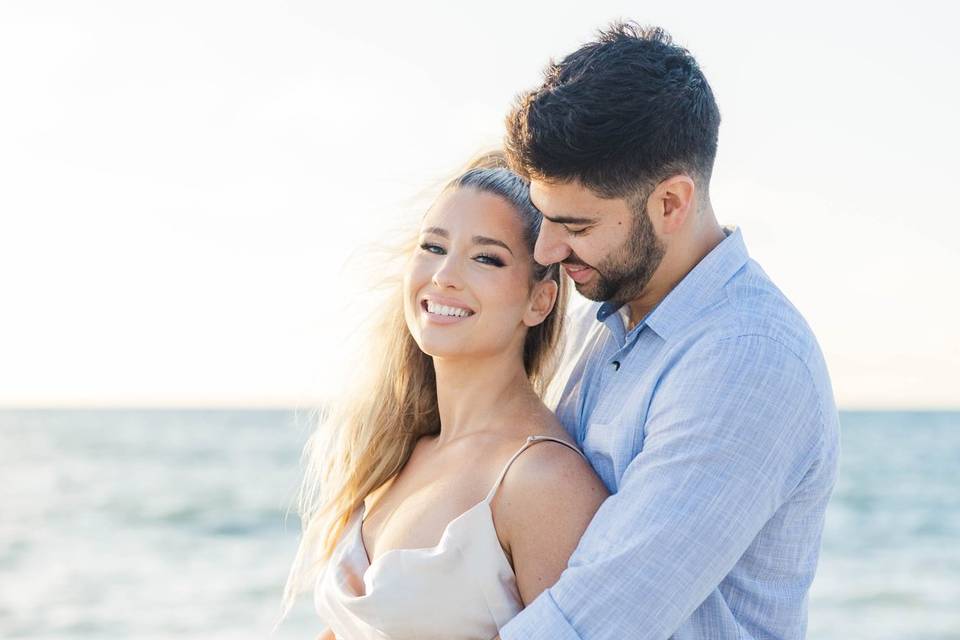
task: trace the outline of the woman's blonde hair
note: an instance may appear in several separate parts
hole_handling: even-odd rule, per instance
[[[364,364],[368,373],[351,392],[330,406],[304,448],[305,476],[296,500],[302,527],[301,539],[285,587],[279,624],[291,609],[297,596],[312,585],[320,568],[327,562],[352,515],[370,493],[382,486],[402,469],[420,436],[438,434],[440,427],[433,359],[421,350],[410,333],[405,320],[402,288],[397,277],[379,323],[371,333],[377,340]],[[476,157],[457,177],[447,183],[443,190],[470,188],[498,195],[513,204],[523,221],[524,239],[532,256],[542,217],[529,198],[529,183],[508,168],[502,151],[493,151]],[[559,287],[555,308],[542,323],[527,330],[523,352],[525,370],[536,391],[542,394],[553,372],[567,293],[557,265],[546,267],[533,263],[531,283],[550,278]],[[411,240],[402,250],[408,256],[416,244]]]

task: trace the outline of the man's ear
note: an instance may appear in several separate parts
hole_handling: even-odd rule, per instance
[[[529,327],[533,327],[542,323],[552,310],[556,302],[558,294],[558,286],[556,282],[550,279],[535,283],[530,298],[530,303],[523,319],[524,324]]]
[[[690,177],[684,174],[679,174],[666,179],[659,183],[649,199],[648,204],[653,222],[658,231],[663,234],[668,235],[675,233],[684,227],[685,222],[694,211],[695,207],[694,199],[696,191],[695,183]]]

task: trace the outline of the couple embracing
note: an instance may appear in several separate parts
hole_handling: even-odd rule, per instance
[[[285,593],[287,608],[297,593],[310,586],[323,626],[322,639],[566,640],[803,638],[808,593],[815,572],[826,506],[836,477],[839,423],[824,359],[806,322],[749,255],[740,230],[719,225],[708,195],[720,119],[712,91],[693,57],[661,31],[619,22],[547,70],[542,85],[520,97],[508,117],[504,151],[482,156],[449,182],[423,218],[395,295],[383,312],[378,358],[355,363],[369,374],[367,386],[334,406],[308,447],[311,462],[301,495],[304,530]],[[569,286],[594,303],[566,310]]]

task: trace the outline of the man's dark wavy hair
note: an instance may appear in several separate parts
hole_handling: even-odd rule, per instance
[[[520,95],[506,120],[505,146],[511,167],[526,178],[565,183],[575,179],[602,197],[630,197],[675,174],[688,174],[703,192],[707,190],[716,153],[720,115],[711,89],[693,56],[685,49],[673,44],[671,37],[660,28],[644,28],[632,22],[616,22],[600,32],[596,41],[584,45],[558,63],[551,61],[545,71],[542,86]]]

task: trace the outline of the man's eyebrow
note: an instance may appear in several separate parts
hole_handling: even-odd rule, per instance
[[[541,213],[542,217],[553,223],[560,224],[574,224],[579,225],[595,223],[597,219],[568,216],[561,216],[551,217]]]
[[[449,238],[449,232],[442,228],[436,227],[428,227],[423,229],[423,233],[431,233],[442,237]]]
[[[502,247],[508,251],[512,255],[514,255],[513,252],[508,245],[501,241],[496,239],[483,236],[475,236],[471,239],[475,244],[486,245],[493,245]]]

